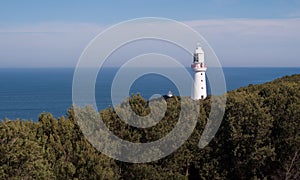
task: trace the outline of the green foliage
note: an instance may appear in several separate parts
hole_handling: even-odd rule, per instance
[[[37,122],[17,120],[13,121],[7,120],[0,123],[0,179],[300,179],[300,122],[300,75],[293,75],[260,85],[251,85],[227,93],[227,103],[224,118],[218,132],[208,146],[202,149],[198,148],[198,143],[209,116],[212,99],[211,97],[199,101],[199,112],[198,123],[190,138],[174,153],[156,162],[138,164],[126,163],[114,160],[99,152],[87,141],[86,137],[93,138],[95,134],[99,133],[99,124],[97,120],[100,116],[107,127],[117,136],[128,141],[141,143],[154,141],[166,136],[175,126],[182,111],[180,103],[186,103],[184,97],[175,97],[166,99],[166,110],[161,121],[151,128],[138,128],[127,125],[117,114],[116,109],[126,117],[134,120],[136,114],[151,121],[155,117],[147,116],[153,112],[160,112],[165,110],[158,105],[163,99],[152,100],[152,105],[139,94],[133,95],[118,107],[104,109],[99,113],[89,106],[84,108],[74,107],[68,110],[67,116],[56,119],[49,113],[42,113]],[[81,110],[84,118],[88,119],[87,124],[82,124],[75,115],[74,110]],[[190,119],[188,114],[185,119]],[[85,135],[84,132],[91,132]],[[129,113],[130,108],[133,112]]]
[[[69,118],[60,118],[57,120],[50,114],[43,113],[41,114],[37,123],[22,121],[8,121],[0,123],[0,141],[1,139],[0,151],[1,155],[0,160],[0,178],[3,179],[19,178],[26,179],[72,179],[76,178],[81,179],[110,179],[118,177],[114,161],[96,151],[85,139],[76,123]]]

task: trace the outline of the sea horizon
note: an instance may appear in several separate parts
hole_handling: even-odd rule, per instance
[[[16,68],[2,67],[0,70],[0,120],[6,118],[13,120],[17,118],[36,121],[39,115],[43,112],[47,112],[52,113],[55,118],[64,116],[72,104],[72,84],[75,67],[61,67],[57,68],[53,67],[29,67]],[[238,88],[247,86],[250,84],[261,84],[287,75],[300,74],[300,67],[222,67],[226,81],[227,91],[231,91]],[[144,98],[148,99],[154,94],[158,94],[165,95],[170,89],[176,95],[180,95],[175,85],[166,78],[161,76],[152,74],[144,76],[136,80],[130,89],[128,96],[132,93],[140,93]],[[96,85],[96,98],[98,110],[104,109],[112,105],[110,90],[111,84],[118,67],[103,67],[98,75]],[[192,74],[190,67],[186,67],[188,71]],[[189,96],[185,94],[181,96]],[[172,67],[166,69],[172,69]]]

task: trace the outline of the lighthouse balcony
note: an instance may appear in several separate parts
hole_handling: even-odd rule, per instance
[[[206,71],[207,69],[208,68],[204,65],[199,63],[195,63],[191,65],[191,67],[193,70],[194,71]]]

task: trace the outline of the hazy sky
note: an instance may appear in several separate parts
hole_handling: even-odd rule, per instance
[[[75,67],[80,55],[89,42],[99,33],[109,26],[122,21],[142,17],[159,17],[170,18],[187,24],[202,34],[215,51],[220,61],[223,66],[271,66],[300,67],[300,0],[213,0],[209,1],[191,0],[187,1],[179,0],[118,0],[96,1],[61,0],[57,1],[27,0],[1,0],[0,5],[0,67]],[[191,63],[184,60],[183,64],[187,66]],[[107,65],[113,66],[113,63]]]

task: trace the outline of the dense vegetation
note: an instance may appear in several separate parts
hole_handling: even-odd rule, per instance
[[[299,156],[300,142],[300,75],[289,76],[261,85],[252,85],[232,91],[227,94],[226,112],[219,131],[209,145],[200,150],[197,145],[209,114],[211,97],[200,102],[200,115],[196,128],[188,141],[173,154],[155,162],[139,164],[119,162],[99,153],[84,137],[78,125],[72,107],[68,112],[66,116],[56,119],[49,113],[42,113],[37,122],[16,120],[12,121],[6,120],[0,123],[0,179],[54,179],[186,179],[261,179],[265,178],[272,179],[300,179],[300,160]],[[168,98],[166,116],[154,127],[143,129],[130,127],[120,120],[112,108],[103,109],[100,113],[108,128],[120,137],[135,142],[148,142],[161,138],[173,128],[177,120],[180,109],[180,97]],[[137,114],[145,115],[150,112],[147,102],[139,95],[133,95],[130,99],[130,105]]]

